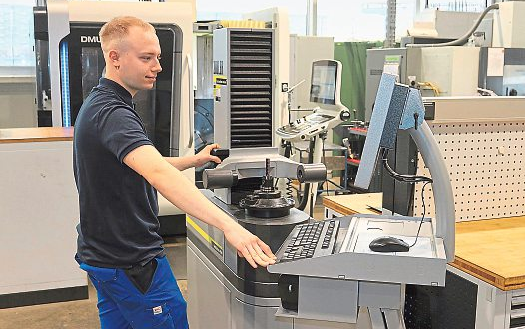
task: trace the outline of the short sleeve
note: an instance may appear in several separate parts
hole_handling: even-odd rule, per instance
[[[98,131],[100,140],[103,146],[116,156],[118,160],[122,163],[126,155],[136,148],[143,145],[154,145],[147,136],[145,130],[141,121],[137,114],[130,110],[124,107],[117,107],[112,109],[104,111],[100,114],[98,122]]]

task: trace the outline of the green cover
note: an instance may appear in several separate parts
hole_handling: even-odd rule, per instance
[[[342,74],[341,93],[341,102],[352,111],[356,109],[356,117],[352,116],[352,120],[364,120],[365,116],[365,99],[366,77],[365,73],[366,67],[366,50],[372,48],[376,48],[381,46],[382,42],[336,42],[334,49],[334,58],[342,63],[343,70]]]

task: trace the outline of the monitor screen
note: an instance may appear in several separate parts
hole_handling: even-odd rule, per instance
[[[397,76],[383,73],[379,85],[363,149],[357,174],[354,183],[355,186],[365,189],[369,187],[379,154],[381,148],[392,148],[395,142],[400,120],[404,110],[409,91],[409,87],[396,83]]]
[[[335,105],[337,76],[337,62],[330,60],[321,60],[313,63],[310,96],[310,102]]]

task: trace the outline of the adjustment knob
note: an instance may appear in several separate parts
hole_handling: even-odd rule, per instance
[[[340,114],[340,118],[342,121],[346,121],[350,119],[351,116],[350,111],[346,110],[343,110]]]

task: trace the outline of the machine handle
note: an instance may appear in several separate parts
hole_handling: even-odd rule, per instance
[[[191,54],[187,54],[186,58],[187,62],[188,72],[189,87],[188,85],[189,95],[189,114],[190,134],[188,144],[187,146],[190,150],[193,146],[193,141],[194,143],[193,134],[194,134],[193,129],[193,119],[194,111],[193,88],[193,83],[192,79],[193,69],[193,65],[192,61]]]
[[[211,150],[210,154],[213,156],[217,156],[222,161],[228,157],[229,157],[230,153],[230,151],[229,149],[217,148],[212,150]]]

